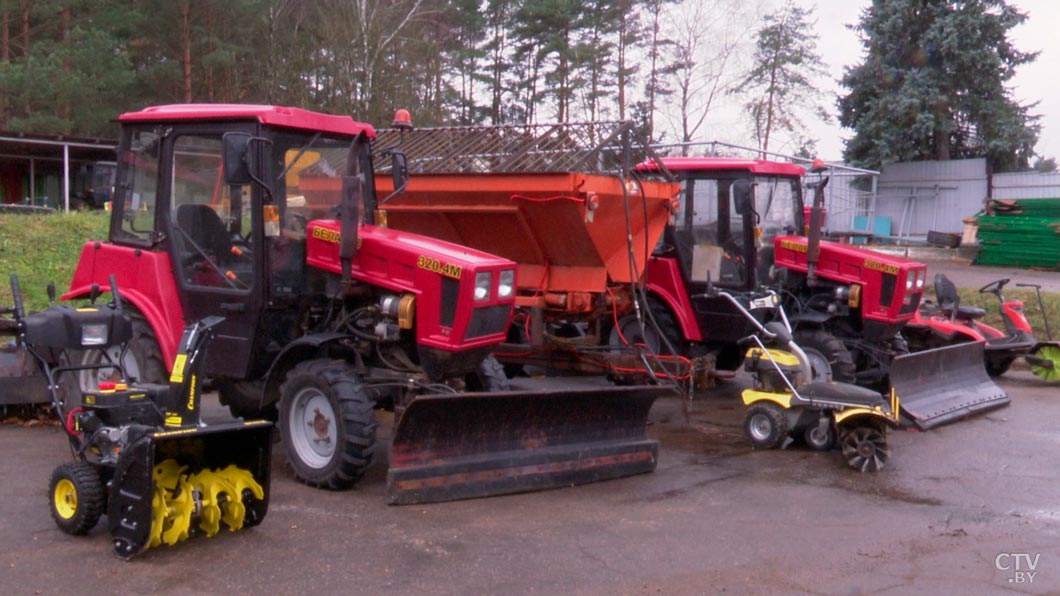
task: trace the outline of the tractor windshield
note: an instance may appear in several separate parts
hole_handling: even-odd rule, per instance
[[[369,221],[375,204],[372,186],[364,181],[372,181],[370,155],[367,142],[360,138],[326,136],[316,133],[302,133],[283,131],[272,136],[269,151],[272,197],[263,207],[264,233],[267,241],[270,297],[273,301],[293,300],[302,293],[305,280],[305,237],[308,224],[315,220],[340,219],[343,196],[343,177],[351,177],[360,182],[352,191],[360,204],[360,222]]]
[[[303,235],[307,221],[321,219],[336,219],[340,217],[339,209],[342,199],[342,177],[350,174],[350,170],[363,170],[368,158],[367,143],[352,142],[349,138],[332,138],[316,135],[286,133],[275,136],[271,149],[271,157],[276,178],[274,186],[282,191],[275,194],[276,204],[266,208],[266,236],[274,236],[281,233],[294,236]],[[369,198],[363,181],[367,177],[363,177],[360,190],[362,218],[369,211],[365,202]]]
[[[799,182],[797,178],[792,178],[773,176],[755,176],[754,181],[755,185],[756,207],[760,219],[761,239],[770,243],[772,238],[781,235],[795,233],[802,228],[801,198],[799,194]]]

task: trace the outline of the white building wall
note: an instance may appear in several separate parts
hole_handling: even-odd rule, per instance
[[[985,159],[909,162],[886,165],[881,172],[877,192],[875,217],[890,217],[892,234],[896,236],[924,236],[930,231],[961,233],[963,229],[963,219],[979,212],[985,204],[988,188]]]
[[[993,199],[1023,199],[1046,198],[1060,198],[1060,173],[1019,172],[1015,173],[996,174],[993,178]]]

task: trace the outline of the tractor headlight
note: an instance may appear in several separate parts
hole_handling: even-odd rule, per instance
[[[81,326],[81,346],[103,346],[107,344],[108,340],[108,326],[105,324],[90,324]]]
[[[498,298],[509,298],[514,294],[515,272],[514,270],[505,270],[500,273],[498,289]]]
[[[478,272],[475,277],[474,298],[475,301],[483,301],[489,299],[492,277],[490,272]]]
[[[914,270],[908,270],[906,278],[906,290],[911,290],[915,287],[917,279],[917,272]]]
[[[922,288],[926,285],[926,269],[918,271],[917,282],[917,287]]]

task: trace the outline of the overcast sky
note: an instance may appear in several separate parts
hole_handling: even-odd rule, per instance
[[[1016,99],[1021,103],[1039,102],[1034,112],[1041,116],[1042,130],[1036,150],[1039,154],[1060,159],[1060,93],[1055,82],[1060,75],[1060,0],[1015,0],[1008,3],[1029,14],[1028,21],[1012,31],[1011,35],[1016,47],[1022,51],[1041,51],[1037,61],[1020,68],[1011,83]],[[861,62],[862,49],[855,33],[845,26],[857,22],[862,9],[870,5],[870,0],[799,0],[804,6],[816,6],[819,52],[831,69],[833,90],[837,94],[843,91],[836,82],[842,75],[844,67]],[[821,125],[814,127],[819,141],[818,148],[821,156],[831,161],[840,159],[844,138],[851,136],[851,132],[834,123],[829,127]]]

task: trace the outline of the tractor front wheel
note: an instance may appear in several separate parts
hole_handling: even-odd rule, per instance
[[[749,409],[745,419],[744,430],[754,449],[770,449],[780,447],[788,435],[789,429],[787,417],[779,405],[769,402],[753,404]]]
[[[492,355],[488,355],[478,366],[475,371],[467,376],[465,381],[468,390],[478,392],[504,392],[511,391],[511,385],[503,365]]]
[[[829,451],[836,445],[836,435],[834,425],[829,421],[822,431],[820,423],[815,423],[807,426],[804,430],[802,434],[803,441],[808,448],[814,451]]]
[[[985,365],[988,375],[992,378],[998,377],[1006,373],[1015,359],[1014,357],[992,360],[988,358],[985,361]]]
[[[360,478],[371,461],[376,446],[374,402],[352,367],[342,360],[310,360],[296,365],[288,374],[281,388],[279,424],[289,464],[297,477],[308,485],[335,490],[349,488]]]
[[[834,335],[822,329],[799,329],[793,335],[794,341],[806,354],[812,367],[813,380],[820,381],[854,382],[856,368],[851,355],[841,340]]]
[[[49,487],[49,500],[52,516],[58,527],[69,535],[86,535],[98,522],[104,510],[105,498],[103,484],[97,471],[92,465],[84,462],[62,464],[56,468],[51,477]]]

